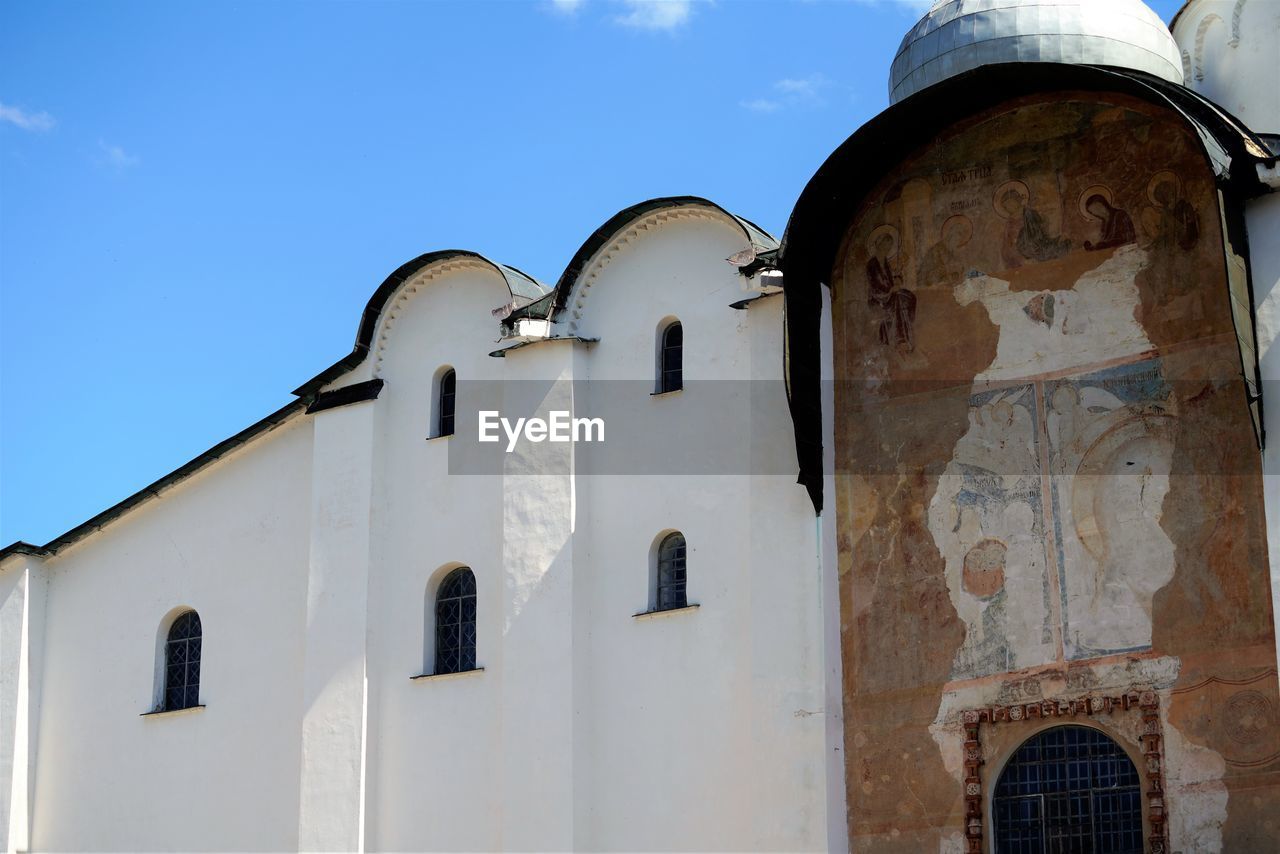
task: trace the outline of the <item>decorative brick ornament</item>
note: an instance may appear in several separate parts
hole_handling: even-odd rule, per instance
[[[963,710],[959,716],[965,732],[964,750],[965,833],[967,854],[983,854],[983,792],[981,769],[985,762],[982,756],[980,733],[983,724],[993,725],[1002,722],[1017,722],[1034,718],[1073,717],[1079,715],[1097,715],[1136,711],[1142,715],[1139,730],[1147,784],[1146,801],[1150,831],[1148,850],[1154,854],[1165,854],[1168,850],[1163,778],[1162,731],[1159,715],[1159,698],[1154,691],[1129,691],[1121,696],[1088,695],[1070,700],[1048,700],[1032,703]]]

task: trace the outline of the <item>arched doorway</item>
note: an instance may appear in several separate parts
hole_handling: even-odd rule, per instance
[[[1042,731],[1021,745],[1001,772],[992,797],[996,854],[1038,854],[1088,852],[1095,854],[1140,854],[1143,850],[1142,806],[1139,774],[1125,751],[1101,731],[1081,726],[1062,726]]]

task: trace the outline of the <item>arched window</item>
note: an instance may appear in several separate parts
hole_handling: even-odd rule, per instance
[[[1017,854],[1050,851],[1090,851],[1111,854],[1141,853],[1143,849],[1143,830],[1139,775],[1125,751],[1103,733],[1088,727],[1064,726],[1043,731],[1020,746],[998,778],[992,801],[997,854]]]
[[[441,583],[436,599],[436,619],[435,674],[463,672],[476,669],[476,585],[474,575],[469,568],[463,567],[451,571]]]
[[[449,368],[439,375],[437,382],[435,436],[448,436],[454,434],[456,384],[456,373],[454,369]]]
[[[683,335],[682,324],[678,321],[672,321],[662,331],[660,338],[657,392],[662,393],[676,391],[682,389],[682,355]]]
[[[199,706],[199,690],[202,630],[200,618],[195,611],[186,611],[177,617],[169,628],[164,649],[164,677],[163,710],[170,711]]]
[[[667,610],[687,607],[686,576],[686,542],[682,533],[676,532],[663,537],[657,551],[655,598],[655,610]]]

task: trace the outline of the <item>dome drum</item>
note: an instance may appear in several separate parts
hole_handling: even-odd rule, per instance
[[[1157,15],[1137,0],[949,0],[934,6],[905,36],[890,70],[890,100],[893,104],[928,86],[983,65],[1016,62],[1048,62],[1113,66],[1143,71],[1173,82],[1182,83],[1181,56],[1171,35]]]

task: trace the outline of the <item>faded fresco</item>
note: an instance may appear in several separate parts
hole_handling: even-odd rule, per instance
[[[1217,192],[1199,142],[1175,118],[1134,100],[1029,100],[975,119],[908,159],[885,179],[850,225],[834,275],[837,490],[850,832],[855,850],[974,851],[975,779],[990,786],[1008,752],[1036,729],[1023,710],[1100,714],[1095,723],[1150,767],[1147,834],[1169,839],[1172,850],[1251,850],[1280,833],[1280,726],[1258,451],[1247,405],[1229,301],[1226,257]],[[1018,705],[990,742],[965,741],[964,714]]]

